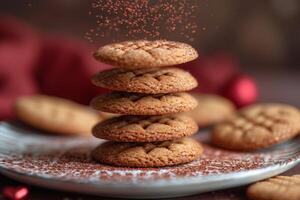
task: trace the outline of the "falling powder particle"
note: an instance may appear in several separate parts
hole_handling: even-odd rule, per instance
[[[106,38],[114,38],[114,41],[126,39],[156,39],[168,34],[173,33],[185,37],[188,41],[193,41],[197,30],[197,27],[195,14],[197,1],[195,0],[137,0],[125,1],[103,0],[93,0],[89,14],[95,18],[95,22],[94,27],[85,33],[85,38],[91,42],[96,41],[99,37]]]
[[[26,2],[28,7],[32,7],[32,3],[31,0],[27,0],[27,2]]]

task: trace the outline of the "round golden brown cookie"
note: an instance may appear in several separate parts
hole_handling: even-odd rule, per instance
[[[236,110],[234,104],[230,101],[227,99],[220,96],[215,95],[201,94],[193,94],[193,95],[196,99],[198,101],[198,105],[195,109],[191,111],[186,113],[186,114],[194,119],[200,127],[203,127],[215,124],[225,120],[229,118],[234,114]]]
[[[127,41],[119,43],[109,44],[98,49],[94,54],[95,59],[108,64],[119,67],[134,68],[141,68],[156,67],[171,66],[188,62],[193,60],[198,57],[198,53],[194,48],[187,44],[178,42],[162,40],[149,41],[145,40],[138,40],[136,41]]]
[[[103,111],[117,114],[134,115],[155,115],[172,114],[192,110],[197,106],[197,102],[190,94],[186,93],[157,94],[150,95],[150,94],[131,93],[119,92],[115,92],[97,97],[91,101],[91,106],[96,109]]]
[[[268,179],[264,181],[258,182],[252,185],[248,188],[247,193],[248,197],[253,200],[299,200],[300,198],[300,175],[295,175],[293,176],[279,176]]]
[[[260,148],[268,147],[275,144],[283,142],[297,135],[300,130],[300,113],[298,109],[292,106],[281,104],[258,104],[243,109],[234,117],[216,126],[213,131],[212,138],[213,143],[224,148],[236,150],[254,150]]]
[[[202,146],[198,142],[193,139],[189,138],[183,138],[171,141],[147,143],[132,143],[112,142],[112,141],[104,143],[96,148],[92,153],[93,158],[98,161],[102,163],[118,166],[129,167],[159,167],[176,165],[190,162],[197,159],[201,155],[203,151]]]
[[[35,95],[33,96],[26,96],[18,98],[15,104],[15,112],[18,118],[24,122],[32,126],[46,131],[53,132],[60,134],[71,135],[77,135],[90,136],[92,127],[103,118],[96,112],[87,107],[68,100],[56,97],[52,97],[43,95]]]
[[[113,69],[107,70],[101,72],[97,74],[92,78],[92,82],[97,86],[113,90],[129,92],[146,93],[150,94],[169,93],[188,91],[196,87],[197,85],[197,81],[190,73],[178,68],[165,68],[163,69],[155,68],[133,69],[135,70],[120,68]]]
[[[92,132],[95,137],[108,140],[120,142],[147,142],[164,141],[171,140],[191,135],[197,132],[198,127],[192,118],[182,115],[171,115],[169,116],[123,116],[115,118],[110,119],[102,122],[98,124],[93,128]]]

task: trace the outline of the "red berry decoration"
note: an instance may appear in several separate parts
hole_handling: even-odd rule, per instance
[[[235,103],[237,107],[243,107],[256,102],[258,97],[258,90],[257,85],[254,79],[251,77],[247,75],[240,74],[235,76],[228,82],[223,91],[223,96],[224,96],[231,100]]]
[[[23,199],[27,196],[29,192],[27,188],[25,187],[5,187],[3,190],[3,196],[8,199],[13,200],[19,200]]]

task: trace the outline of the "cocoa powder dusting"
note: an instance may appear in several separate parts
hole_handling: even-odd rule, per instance
[[[57,148],[46,147],[50,149],[46,150],[44,144],[27,149],[23,152],[15,153],[11,152],[5,156],[2,151],[0,154],[0,166],[12,170],[22,173],[57,179],[69,179],[81,182],[116,181],[129,181],[134,182],[144,180],[154,180],[169,179],[181,177],[190,177],[202,175],[213,175],[238,172],[270,166],[276,162],[271,155],[255,153],[236,153],[217,149],[205,144],[204,147],[205,151],[203,156],[198,160],[188,164],[173,167],[159,168],[123,168],[104,165],[97,163],[90,158],[90,151],[96,146],[98,142],[92,141],[78,141],[70,145],[66,145],[68,148]],[[39,151],[31,152],[32,149],[41,148],[42,145],[45,151],[40,152]],[[50,142],[51,145],[56,142]]]
[[[85,38],[91,42],[96,42],[94,41],[100,38],[112,38],[113,35],[113,41],[129,39],[156,39],[161,38],[164,36],[170,36],[170,33],[175,33],[179,36],[185,37],[186,40],[193,41],[197,30],[196,16],[195,12],[197,8],[197,0],[140,0],[126,1],[104,0],[93,0],[91,6],[89,13],[95,20],[95,26],[85,33]]]

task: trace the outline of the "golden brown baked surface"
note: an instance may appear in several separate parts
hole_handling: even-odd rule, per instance
[[[114,68],[116,69],[111,69],[100,72],[93,77],[92,81],[96,86],[118,91],[130,92],[145,93],[149,94],[170,93],[188,91],[194,88],[198,85],[196,79],[188,72],[178,68],[165,68],[161,69],[157,68],[152,68],[134,69]]]
[[[188,62],[193,60],[198,57],[198,53],[194,48],[187,44],[178,42],[162,40],[146,41],[148,40],[139,40],[135,41],[127,41],[118,43],[110,44],[104,46],[99,48],[94,54],[95,59],[100,61],[117,67],[136,68],[143,68],[156,67],[171,66]]]
[[[203,150],[202,146],[195,140],[190,138],[183,138],[171,141],[147,143],[134,143],[112,142],[108,142],[104,143],[94,150],[92,154],[94,159],[98,161],[103,163],[117,166],[134,167],[159,167],[176,165],[185,163],[190,162],[198,158],[202,154]]]
[[[300,128],[300,113],[298,109],[292,106],[281,104],[258,104],[242,109],[235,117],[220,124],[219,124],[214,128],[212,138],[213,143],[224,148],[236,150],[254,150],[260,148],[268,147],[275,144],[283,142],[299,134]]]
[[[120,142],[145,142],[164,141],[171,140],[191,135],[197,132],[198,126],[192,118],[186,116],[180,115],[168,115],[164,116],[123,116],[115,118],[110,119],[102,122],[98,124],[93,128],[92,132],[95,137],[108,140]]]
[[[193,94],[193,95],[196,99],[198,103],[197,107],[191,111],[186,113],[186,114],[194,119],[200,127],[204,127],[216,124],[230,118],[231,117],[235,114],[236,110],[236,109],[232,102],[229,100],[220,96],[208,94]]]
[[[186,111],[189,111],[193,109],[197,106],[197,101],[190,94],[186,93],[157,94],[150,95],[150,94],[129,93],[119,92],[114,92],[109,94],[96,97],[91,102],[91,106],[96,109],[103,111],[117,114],[134,115],[154,115],[173,114]]]
[[[34,127],[51,132],[68,135],[82,135],[89,136],[91,132],[92,127],[101,120],[105,117],[87,107],[68,100],[56,97],[49,96],[43,95],[34,95],[32,96],[27,96],[21,97],[16,101],[14,109],[18,118],[24,122]]]
[[[278,176],[259,182],[256,183],[252,185],[248,188],[247,193],[248,197],[253,200],[299,200],[300,198],[300,175],[296,175],[292,176]]]

